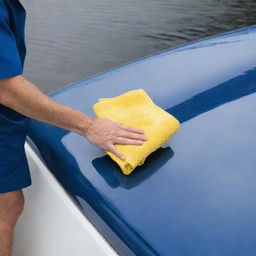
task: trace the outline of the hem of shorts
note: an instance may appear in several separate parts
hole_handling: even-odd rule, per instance
[[[22,184],[18,186],[12,186],[6,187],[3,189],[0,188],[0,194],[11,192],[18,191],[16,190],[21,190],[28,187],[32,185],[32,184],[31,180],[30,182]]]

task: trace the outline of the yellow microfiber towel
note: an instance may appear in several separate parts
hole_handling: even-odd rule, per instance
[[[100,98],[98,103],[94,104],[93,107],[94,112],[97,118],[108,118],[126,125],[144,130],[144,134],[149,138],[140,145],[125,145],[115,144],[115,147],[126,156],[126,160],[122,160],[110,151],[104,150],[120,167],[124,174],[128,175],[138,166],[142,165],[147,157],[153,152],[166,143],[174,133],[178,130],[180,125],[177,119],[154,103],[143,89],[136,89],[138,90],[133,90],[112,98]]]

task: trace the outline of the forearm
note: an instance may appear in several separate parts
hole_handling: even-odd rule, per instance
[[[71,131],[75,132],[83,136],[85,136],[88,127],[90,123],[93,119],[79,111],[59,103],[55,101],[40,91],[40,89],[27,80],[21,76],[17,76],[12,78],[0,80],[0,103],[24,115],[37,120]]]

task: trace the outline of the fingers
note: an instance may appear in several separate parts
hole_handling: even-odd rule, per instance
[[[124,138],[116,137],[114,142],[116,143],[114,144],[121,144],[126,145],[124,144],[135,145],[142,145],[143,143],[143,141],[139,140],[135,140]]]
[[[145,141],[146,139],[147,141],[147,137],[144,135],[137,134],[132,132],[124,131],[121,130],[117,132],[116,136],[121,137],[132,139],[141,140]]]
[[[144,131],[141,129],[133,127],[127,126],[123,124],[118,122],[119,127],[123,129],[131,132],[139,133],[142,134],[140,133],[144,134]]]
[[[109,144],[108,149],[110,151],[113,153],[118,157],[123,160],[125,160],[125,156],[112,144]]]

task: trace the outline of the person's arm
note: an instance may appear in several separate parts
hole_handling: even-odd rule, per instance
[[[0,79],[0,103],[26,116],[76,133],[87,138],[87,140],[96,146],[109,151],[115,154],[119,157],[124,160],[125,156],[113,145],[117,144],[142,145],[144,141],[148,139],[144,136],[144,131],[138,128],[128,126],[118,122],[113,121],[107,118],[94,119],[79,111],[59,103],[55,101],[46,95],[36,86],[24,78],[20,75],[13,77],[4,79]]]

